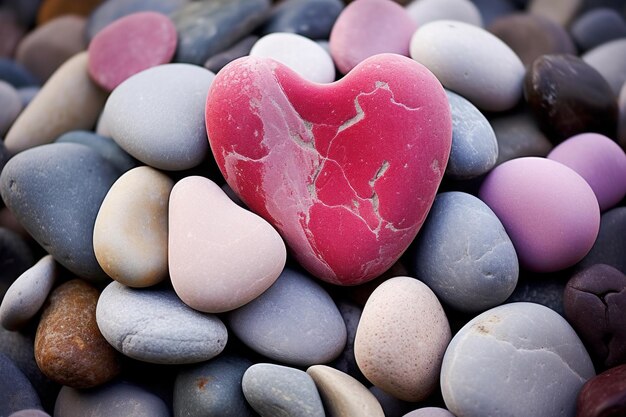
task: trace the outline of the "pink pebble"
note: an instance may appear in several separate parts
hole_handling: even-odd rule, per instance
[[[584,178],[594,191],[601,210],[603,211],[616,205],[626,194],[626,154],[616,142],[603,135],[595,133],[584,133],[569,138],[551,151],[547,158],[557,161],[571,168]]]
[[[129,77],[139,72],[157,65],[168,63],[173,57],[177,43],[177,35],[175,27],[171,20],[165,15],[155,12],[139,12],[127,16],[115,21],[105,28],[94,37],[88,48],[89,62],[89,72],[94,81],[107,91],[111,91]]]
[[[411,37],[417,28],[416,24],[405,9],[391,0],[358,0],[348,5],[339,16],[330,35],[330,51],[337,67],[344,74],[348,72],[359,63],[367,58],[380,53],[393,53],[408,56]]]
[[[521,265],[527,269],[538,272],[549,272],[561,270],[577,263],[587,254],[593,245],[598,234],[600,221],[600,211],[594,192],[584,179],[574,171],[561,163],[549,159],[534,157],[512,159],[496,167],[487,177],[481,187],[479,196],[496,214],[504,226],[516,249]]]

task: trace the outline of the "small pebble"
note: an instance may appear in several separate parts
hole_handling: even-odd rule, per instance
[[[503,115],[490,119],[490,123],[495,133],[498,144],[498,157],[496,163],[497,166],[509,160],[521,157],[535,156],[546,157],[553,147],[553,145],[540,130],[531,114],[527,112],[518,112],[516,113]]]
[[[18,92],[12,85],[4,81],[0,80],[0,138],[4,137],[7,132],[22,110],[23,106],[22,101]]]
[[[314,40],[321,39],[328,39],[332,28],[337,18],[345,6],[341,0],[286,0],[276,4],[273,8],[262,29],[262,34],[267,34],[277,32],[285,32],[298,34]]]
[[[579,394],[577,400],[577,412],[576,417],[618,417],[626,414],[626,365],[622,365],[610,369],[592,378],[584,385]]]
[[[6,355],[0,352],[0,415],[5,416],[17,411],[30,408],[41,409],[41,404],[37,393],[27,378],[18,367],[16,363]]]
[[[77,130],[68,132],[58,137],[54,142],[61,143],[73,143],[85,145],[91,148],[100,154],[106,160],[114,166],[120,173],[124,173],[137,166],[138,162],[117,145],[111,138],[99,135],[90,131],[85,131]]]
[[[450,20],[459,21],[474,25],[479,27],[483,26],[482,18],[479,10],[474,3],[468,0],[415,0],[406,5],[406,10],[417,25],[419,27],[436,20]]]
[[[586,12],[578,17],[572,24],[570,28],[570,32],[573,39],[582,51],[587,51],[604,43],[621,38],[626,37],[626,22],[623,16],[613,9],[607,8],[597,8]]]
[[[596,70],[606,79],[614,93],[615,97],[619,96],[622,87],[626,81],[626,39],[622,38],[602,44],[586,52],[582,57],[585,62]]]
[[[579,268],[585,268],[600,263],[609,265],[617,269],[626,274],[626,258],[623,253],[626,253],[626,207],[616,207],[602,214],[598,236],[593,246],[587,255],[578,265]]]

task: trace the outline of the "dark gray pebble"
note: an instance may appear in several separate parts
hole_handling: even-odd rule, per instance
[[[338,16],[343,9],[344,5],[340,0],[285,0],[274,7],[266,23],[261,30],[262,34],[267,34],[275,32],[284,32],[295,33],[313,39],[328,39],[332,28]]]
[[[235,60],[235,59],[249,55],[253,45],[255,44],[259,37],[255,35],[251,35],[244,38],[225,50],[212,56],[204,63],[204,67],[212,72],[216,73],[229,63]]]
[[[41,409],[41,404],[37,393],[28,379],[11,359],[4,354],[0,353],[0,416],[6,416],[16,411],[31,408]]]
[[[20,88],[30,86],[35,86],[39,85],[39,81],[24,67],[10,58],[0,57],[0,80],[4,80],[16,88]]]
[[[586,268],[595,264],[608,264],[626,274],[626,207],[617,207],[602,214],[601,218],[599,234],[591,250],[578,265],[579,268]]]
[[[573,22],[570,28],[571,36],[583,52],[609,41],[624,37],[626,37],[626,22],[621,14],[613,9],[607,8],[597,8],[584,13]]]
[[[10,286],[20,275],[34,264],[35,260],[31,249],[21,236],[8,229],[0,227],[0,301],[3,299],[6,292]]]

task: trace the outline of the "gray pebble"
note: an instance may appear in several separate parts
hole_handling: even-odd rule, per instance
[[[0,227],[0,301],[2,300],[7,290],[20,275],[34,264],[35,260],[31,250],[28,245],[21,236],[6,228]]]
[[[447,96],[451,107],[453,132],[451,151],[445,174],[453,179],[470,179],[486,173],[495,165],[498,155],[498,145],[494,131],[485,117],[473,104],[461,96],[450,91],[446,91]]]
[[[246,401],[241,386],[243,375],[253,363],[245,357],[223,354],[207,362],[183,370],[177,375],[174,387],[173,409],[175,417],[199,416],[201,415],[227,417],[252,417],[254,414]]]
[[[39,92],[40,91],[40,87],[34,86],[30,86],[28,87],[23,87],[18,89],[17,91],[19,95],[22,102],[22,106],[23,108],[27,106]]]
[[[626,81],[626,39],[622,38],[599,45],[582,55],[582,59],[588,64],[599,72],[607,81],[611,87],[616,97],[618,96],[622,87]]]
[[[39,81],[22,65],[12,59],[4,57],[0,57],[0,79],[7,82],[17,88],[29,86],[35,86],[39,85]]]
[[[615,10],[608,8],[597,8],[589,11],[578,17],[572,24],[570,28],[570,32],[573,39],[578,45],[582,51],[586,51],[606,42],[621,38],[626,36],[626,22],[622,16]]]
[[[127,153],[116,143],[111,138],[99,135],[93,132],[77,130],[68,132],[60,136],[55,142],[60,143],[73,143],[82,144],[88,146],[97,152],[118,169],[120,173],[124,173],[129,170],[140,165],[137,161]]]
[[[325,415],[321,399],[313,380],[306,372],[293,368],[266,363],[252,365],[245,373],[242,382],[242,388],[247,401],[262,417],[324,417]]]
[[[494,118],[490,120],[491,125],[495,133],[498,144],[498,156],[496,165],[518,157],[535,156],[546,157],[553,147],[551,143],[540,130],[533,118],[528,112],[522,112]]]
[[[626,82],[620,92],[618,103],[619,107],[618,126],[618,143],[621,145],[622,149],[626,149]]]
[[[251,35],[244,38],[229,48],[210,57],[204,64],[205,68],[214,73],[219,72],[224,66],[238,58],[246,56],[249,54],[253,46],[259,38],[258,36]]]
[[[0,416],[5,416],[19,410],[31,408],[41,409],[40,400],[35,390],[28,379],[11,359],[6,355],[0,352]]]
[[[8,417],[49,417],[51,416],[47,413],[41,410],[35,409],[25,409],[13,413]]]
[[[346,301],[338,301],[337,305],[345,324],[347,332],[347,337],[346,344],[341,354],[332,362],[331,366],[347,374],[360,381],[365,383],[367,380],[357,365],[354,353],[354,342],[358,326],[362,312],[362,308],[356,304]]]
[[[405,415],[404,417],[456,417],[446,409],[435,407],[424,407],[426,408],[421,408],[413,411]]]
[[[578,263],[577,268],[583,269],[600,263],[609,265],[617,269],[626,275],[626,207],[616,207],[602,214],[600,222],[600,229],[594,245],[588,254]]]
[[[340,0],[285,0],[275,6],[261,31],[264,35],[269,33],[280,32],[296,33],[311,39],[328,39],[332,28],[337,18],[345,6]]]
[[[563,294],[567,280],[567,278],[558,274],[534,274],[524,270],[524,274],[521,276],[515,289],[511,295],[504,303],[525,302],[530,302],[543,305],[553,310],[561,315],[564,315]]]
[[[386,417],[401,417],[408,412],[415,408],[415,403],[404,401],[396,398],[376,386],[372,386],[368,389],[376,398],[382,407]]]
[[[100,330],[107,341],[126,356],[147,362],[165,364],[176,364],[195,363],[208,360],[221,353],[227,343],[227,330],[223,323],[215,316],[198,312],[185,305],[172,290],[155,288],[133,289],[113,281],[101,293],[96,310],[96,320]]]
[[[0,80],[0,138],[4,137],[7,132],[21,111],[22,109],[22,100],[19,94],[15,88],[7,82]]]
[[[230,329],[250,348],[267,357],[286,364],[303,366],[328,362],[336,358],[342,351],[346,343],[346,327],[336,305],[325,290],[310,278],[302,273],[286,268],[272,286],[264,293],[253,301],[229,314]]]

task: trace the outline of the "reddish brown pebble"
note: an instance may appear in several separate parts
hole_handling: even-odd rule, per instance
[[[579,393],[577,401],[577,412],[576,417],[622,417],[626,415],[626,365],[622,365],[606,371],[587,381]]]
[[[88,17],[91,13],[104,0],[43,0],[38,11],[37,18],[37,24],[41,25],[57,17],[71,14]]]
[[[89,388],[105,383],[117,375],[120,370],[117,351],[109,345],[101,334],[96,322],[96,306],[99,294],[95,288],[80,279],[75,279],[63,284],[53,291],[46,305],[36,332],[34,352],[37,364],[42,372],[50,379],[63,385],[78,388]]]

